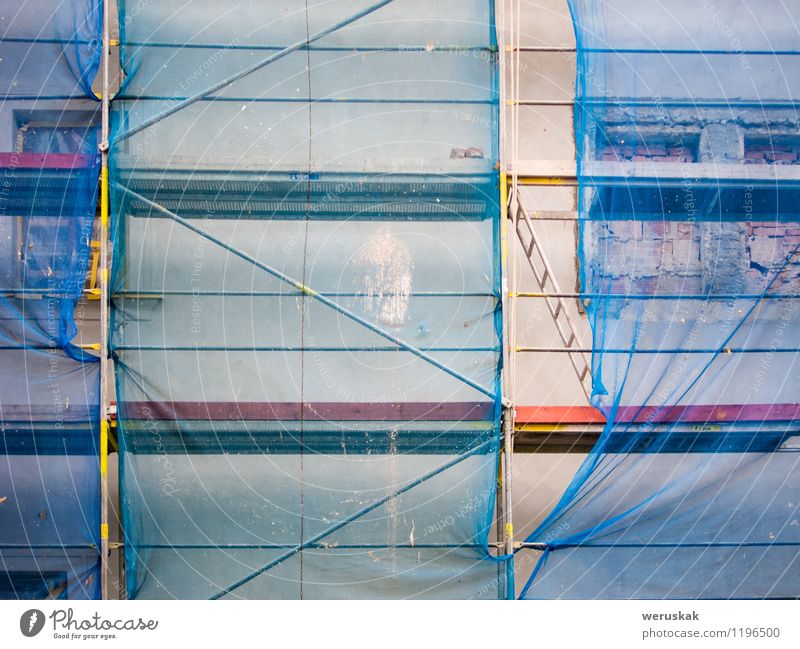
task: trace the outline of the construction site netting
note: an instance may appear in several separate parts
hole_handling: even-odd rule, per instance
[[[544,549],[523,598],[795,598],[800,592],[800,490],[797,353],[799,340],[800,220],[797,207],[800,172],[797,102],[800,91],[798,60],[800,10],[791,3],[773,1],[640,3],[629,0],[570,1],[579,50],[575,119],[578,154],[581,288],[593,334],[593,403],[608,419],[602,434],[554,509],[528,538]]]
[[[96,358],[72,343],[77,333],[75,314],[88,270],[98,182],[98,103],[90,88],[98,68],[101,3],[97,0],[51,2],[43,0],[3,0],[0,5],[0,175],[0,432],[0,599],[80,599],[100,597],[99,568],[100,500],[97,425],[99,418],[99,365]]]
[[[501,319],[497,150],[498,105],[493,3],[488,0],[424,0],[236,2],[163,0],[157,3],[120,2],[120,49],[125,82],[113,104],[111,162],[114,247],[112,350],[118,389],[122,508],[129,598],[497,598],[505,589],[504,564],[491,558],[487,541],[495,502],[500,406]]]

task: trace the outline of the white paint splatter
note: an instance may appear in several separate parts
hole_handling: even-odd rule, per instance
[[[357,273],[361,275],[361,288],[358,292],[366,297],[365,306],[367,314],[382,324],[394,327],[401,327],[407,322],[412,285],[412,257],[407,245],[390,231],[386,230],[378,233],[366,241],[354,259],[357,266]]]

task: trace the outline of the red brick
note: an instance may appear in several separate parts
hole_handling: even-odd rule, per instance
[[[629,282],[628,278],[618,277],[611,280],[609,287],[609,292],[616,294],[625,294],[629,292]]]
[[[760,293],[765,288],[765,278],[757,269],[750,269],[744,272],[744,280],[745,284],[744,289],[746,293]]]
[[[693,155],[691,151],[688,147],[673,147],[668,149],[668,155],[671,156],[684,157],[689,158],[693,158]]]
[[[609,237],[617,239],[628,239],[631,235],[631,224],[627,222],[615,222],[608,225]]]
[[[635,241],[629,243],[627,247],[630,254],[635,256],[636,270],[641,271],[648,268],[652,268],[658,264],[661,253],[661,244],[660,240]]]
[[[667,149],[663,146],[651,145],[653,146],[643,145],[637,145],[636,150],[636,155],[655,156],[667,156]]]
[[[650,236],[651,237],[662,238],[667,234],[670,224],[662,221],[656,221],[654,222],[647,222],[643,224],[643,235],[646,237]]]
[[[685,240],[693,238],[694,234],[694,225],[689,223],[677,223],[677,238]]]
[[[770,237],[783,237],[786,233],[786,226],[782,224],[759,224],[752,226],[752,234],[759,237],[763,236]]]
[[[784,151],[771,151],[766,153],[766,159],[775,162],[793,162],[797,160],[797,154],[792,152]]]
[[[659,277],[639,278],[634,280],[634,290],[636,293],[647,294],[653,294],[658,290]]]

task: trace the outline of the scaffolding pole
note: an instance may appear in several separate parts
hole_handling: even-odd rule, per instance
[[[100,242],[99,274],[100,294],[100,411],[99,415],[100,429],[99,449],[101,494],[100,513],[101,599],[108,600],[110,576],[108,504],[109,497],[108,480],[108,440],[109,432],[108,409],[109,401],[108,386],[109,276],[109,198],[108,157],[110,84],[109,79],[110,47],[110,0],[103,0],[102,45],[101,136],[100,151],[101,155]]]
[[[513,362],[513,346],[509,344],[513,337],[513,308],[509,283],[509,266],[513,274],[513,247],[509,249],[508,230],[509,181],[508,175],[509,143],[505,136],[508,132],[507,100],[509,89],[508,53],[512,53],[513,67],[513,34],[516,27],[514,22],[509,23],[505,0],[498,0],[499,9],[497,13],[499,17],[498,28],[500,80],[500,130],[501,134],[500,151],[500,190],[501,288],[503,319],[503,378],[502,382],[503,396],[502,426],[503,446],[499,459],[497,529],[498,542],[502,542],[503,552],[507,558],[505,562],[505,599],[515,599],[513,547],[512,496],[512,485],[511,472],[513,451],[514,415]],[[509,33],[512,39],[511,46],[507,42]]]
[[[513,547],[512,490],[511,468],[512,464],[514,423],[513,360],[513,307],[509,309],[512,293],[509,289],[509,268],[508,221],[507,215],[508,207],[508,178],[506,172],[501,172],[500,184],[501,234],[501,251],[504,339],[505,358],[503,373],[503,390],[504,394],[502,424],[503,448],[500,457],[500,477],[502,516],[499,521],[502,526],[498,533],[502,535],[505,555],[510,558],[506,560],[506,599],[515,599]]]
[[[106,473],[108,428],[107,414],[109,401],[107,391],[109,286],[108,281],[108,185],[108,94],[108,54],[109,50],[108,13],[106,9],[103,27],[103,95],[102,178],[101,235],[100,269],[101,323],[101,472],[103,478],[104,538],[103,561],[108,566],[107,483]],[[122,186],[115,185],[123,192],[145,202],[158,211],[265,271],[291,284],[301,293],[316,299],[402,348],[487,396],[495,398],[495,393],[426,354],[424,350],[414,347],[354,314],[332,300],[201,230],[173,212]],[[183,99],[163,112],[117,135],[117,140],[125,139],[149,127],[184,108],[210,96],[247,75],[319,39],[392,2],[392,0],[382,0],[360,12],[241,71],[193,96]],[[506,597],[514,600],[513,527],[511,521],[511,458],[513,450],[513,401],[503,396],[503,422],[504,448],[501,458],[503,515],[502,542],[496,545],[506,556]],[[287,554],[215,595],[212,599],[221,597],[267,570],[359,517],[464,459],[484,449],[484,444],[468,453],[413,482],[387,497],[365,508],[306,542],[291,548]],[[503,258],[501,262],[503,281],[502,299],[504,304],[508,297],[507,240],[508,178],[503,172],[501,183]],[[104,579],[103,598],[107,597],[107,568],[103,570]],[[501,85],[506,71],[500,70]],[[108,0],[102,0],[107,10],[109,4]],[[500,56],[505,60],[505,52]]]

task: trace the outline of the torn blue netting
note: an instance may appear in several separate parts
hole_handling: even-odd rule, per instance
[[[190,12],[169,0],[145,6],[121,2],[121,58],[127,80],[112,108],[112,203],[115,220],[112,345],[117,379],[128,594],[135,598],[238,598],[496,597],[504,586],[503,566],[486,559],[495,493],[499,429],[500,303],[496,47],[490,0],[311,2],[300,0],[270,3],[194,1]]]
[[[545,548],[522,598],[782,598],[800,595],[800,453],[797,354],[800,343],[800,214],[800,144],[797,105],[800,83],[797,64],[800,11],[778,0],[712,4],[680,0],[666,4],[618,0],[570,1],[578,48],[576,135],[578,153],[581,287],[593,334],[593,402],[608,418],[603,433],[553,511],[527,539]]]
[[[101,3],[97,0],[52,3],[43,0],[5,1],[0,7],[0,95],[4,134],[0,139],[0,165],[3,179],[0,194],[0,425],[0,598],[99,598],[99,470],[96,434],[99,410],[99,370],[95,358],[71,343],[77,332],[74,313],[83,289],[89,258],[98,182],[98,104],[89,87],[98,67]]]

